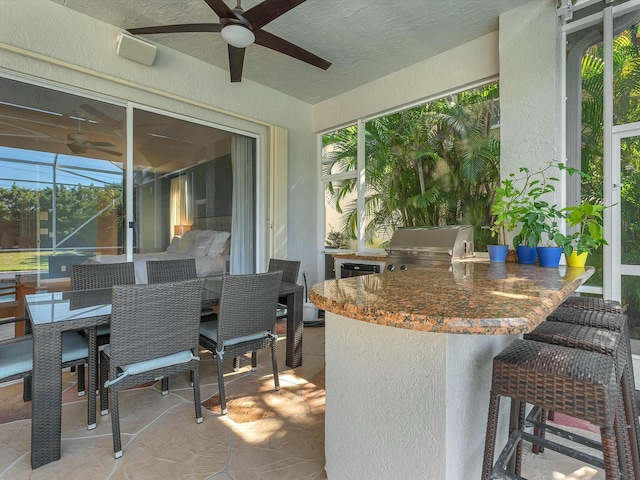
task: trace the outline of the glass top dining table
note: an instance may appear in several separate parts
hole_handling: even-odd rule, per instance
[[[63,331],[87,329],[89,338],[88,429],[96,428],[96,401],[97,377],[90,372],[97,372],[97,347],[94,332],[97,326],[109,324],[111,309],[111,288],[108,289],[83,290],[49,293],[38,293],[25,296],[25,305],[33,331],[33,381],[32,406],[31,467],[35,468],[59,459],[61,455],[61,415],[62,381],[60,373],[61,353],[61,335]],[[286,331],[286,365],[292,368],[302,365],[303,297],[303,287],[295,283],[281,282],[280,298],[286,298],[287,308]],[[218,305],[222,288],[222,277],[205,278],[202,300],[202,308]]]

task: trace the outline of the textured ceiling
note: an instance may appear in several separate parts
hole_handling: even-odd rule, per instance
[[[312,104],[350,90],[498,29],[498,15],[533,0],[332,0],[308,0],[265,26],[264,30],[283,38],[331,62],[332,66],[326,71],[258,45],[252,45],[246,49],[243,77]],[[187,23],[218,23],[218,16],[201,0],[52,0],[64,6],[124,29],[157,25]],[[144,36],[148,39],[228,70],[227,46],[218,33],[173,33]],[[260,0],[243,0],[242,5],[245,11],[258,4]],[[225,0],[232,9],[236,0]]]

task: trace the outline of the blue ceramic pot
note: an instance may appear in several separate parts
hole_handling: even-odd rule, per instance
[[[508,245],[487,245],[487,248],[489,255],[490,262],[504,263],[508,252]]]
[[[541,267],[558,267],[559,263],[562,253],[562,247],[537,247],[537,252],[539,263]]]
[[[537,256],[536,247],[522,246],[518,246],[516,249],[516,253],[518,260],[519,264],[535,264]]]

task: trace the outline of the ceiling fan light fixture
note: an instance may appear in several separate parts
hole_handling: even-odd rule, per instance
[[[255,39],[254,33],[248,28],[239,24],[229,24],[224,26],[220,32],[225,42],[237,48],[245,48],[254,43]]]
[[[79,154],[86,153],[88,149],[88,146],[80,144],[72,143],[67,143],[68,148],[74,153]]]

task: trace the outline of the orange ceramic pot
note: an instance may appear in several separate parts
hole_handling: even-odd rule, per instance
[[[571,267],[584,267],[588,256],[588,252],[584,252],[579,255],[574,250],[569,256],[565,255],[567,265]]]

